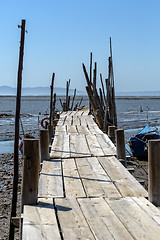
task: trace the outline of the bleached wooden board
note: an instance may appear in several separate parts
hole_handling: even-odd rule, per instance
[[[104,156],[104,152],[103,152],[101,147],[98,141],[96,136],[92,134],[88,134],[87,136],[86,134],[86,137],[89,148],[90,151],[93,156]]]
[[[98,134],[96,135],[97,139],[97,140],[101,147],[103,151],[105,156],[114,155],[116,155],[116,149],[114,145],[112,145],[112,143],[110,139],[108,138],[106,138],[105,134]]]
[[[127,170],[114,156],[110,157],[98,157],[98,159],[104,168],[107,173],[114,182],[115,185],[123,197],[131,196],[140,197],[140,196],[147,197],[148,195],[147,191],[143,188],[143,187]]]
[[[57,210],[58,217],[60,224],[62,232],[63,238],[64,240],[66,239],[70,240],[85,239],[91,240],[91,239],[95,240],[90,229],[89,230],[88,225],[75,198],[65,198],[63,199],[55,199],[55,202]]]
[[[70,155],[70,150],[69,137],[70,139],[69,135],[64,135],[63,138],[63,149],[61,157],[64,158],[69,158],[71,154]]]
[[[147,199],[143,197],[135,198],[137,197],[132,197],[132,198],[144,211],[158,223],[159,226],[160,224],[160,210],[156,207],[150,202]]]
[[[70,147],[71,157],[76,157],[91,156],[91,154],[88,147],[85,136],[83,135],[70,135]]]
[[[83,135],[90,134],[91,134],[91,133],[88,128],[87,125],[77,125],[77,129],[78,133],[82,135],[83,133]]]
[[[81,122],[80,121],[79,115],[78,117],[77,115],[73,117],[73,125],[80,125]]]
[[[67,133],[68,134],[78,134],[77,127],[74,125],[66,125]]]
[[[102,198],[87,198],[83,199],[78,199],[84,215],[91,229],[95,236],[95,239],[107,239],[112,240],[110,239],[119,240],[133,240],[132,236],[129,233],[119,219],[114,213],[109,206],[106,201]]]
[[[62,163],[63,167],[63,175],[64,183],[65,193],[66,197],[86,197],[86,195],[84,191],[80,177],[76,166],[75,161],[74,159],[63,159]]]
[[[99,162],[96,157],[93,157],[89,158],[75,158],[78,169],[79,174],[83,183],[87,197],[104,197],[102,196],[110,197],[114,198],[121,197],[121,196],[117,189],[110,178],[109,177],[103,169],[99,163]]]
[[[56,126],[55,131],[55,135],[63,134],[67,134],[66,127],[65,125],[59,126],[60,125]]]
[[[33,206],[25,205],[24,207],[23,222],[22,239],[25,240],[38,240],[36,239],[44,240],[46,239],[51,240],[56,239],[54,240],[59,240],[61,239],[55,214],[55,211],[53,205],[53,200],[52,198],[49,198],[45,199],[40,199],[40,201],[37,205]]]
[[[139,240],[148,240],[159,239],[160,237],[160,226],[132,199],[128,197],[129,198],[124,198],[117,200],[113,200],[105,199],[111,208],[112,210],[117,216],[128,231],[133,237],[134,239]]]
[[[42,170],[40,176],[39,183],[38,196],[41,197],[63,197],[64,195],[63,190],[62,173],[61,160],[59,159],[52,159],[47,161],[48,160],[43,161],[43,165]]]
[[[54,138],[52,145],[51,151],[50,154],[50,158],[60,158],[62,157],[63,149],[64,135],[62,134],[58,134],[60,135],[55,135]]]
[[[92,131],[92,134],[103,134],[103,133],[99,128],[97,124],[93,121],[93,123],[92,124],[88,123],[88,127],[91,133]]]

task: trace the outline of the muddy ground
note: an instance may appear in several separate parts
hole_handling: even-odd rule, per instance
[[[13,170],[14,165],[13,164],[13,154],[1,154],[0,157],[0,239],[4,240],[8,239],[9,230],[10,216],[11,209],[12,193]],[[136,178],[139,181],[144,180],[144,186],[147,190],[148,184],[148,166],[147,162],[144,162],[136,160],[134,161],[129,161],[128,163],[128,167],[134,168],[135,170],[133,174]],[[17,214],[19,217],[20,201],[20,195],[21,187],[20,185],[21,181],[21,177],[22,161],[20,158],[20,162],[19,166],[20,168],[20,172],[19,177],[20,175],[18,190],[18,199]],[[16,230],[15,239],[18,239],[18,230]]]

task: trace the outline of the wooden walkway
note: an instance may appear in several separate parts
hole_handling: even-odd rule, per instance
[[[49,160],[44,160],[39,182],[39,201],[37,206],[24,206],[23,233],[23,239],[63,239],[61,240],[93,239],[104,240],[102,239],[126,240],[135,239],[139,240],[143,239],[160,239],[160,211],[147,200],[147,192],[138,182],[123,166],[116,158],[116,151],[114,145],[106,135],[101,132],[93,120],[92,116],[88,116],[86,111],[61,113],[60,119],[56,128]]]

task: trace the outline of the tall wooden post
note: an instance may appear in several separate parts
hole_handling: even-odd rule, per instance
[[[53,73],[52,78],[51,87],[50,85],[51,90],[50,103],[50,125],[51,125],[53,118],[53,89],[54,81],[55,73]]]
[[[34,205],[37,203],[38,193],[39,169],[40,171],[40,155],[39,140],[37,139],[25,139],[24,142],[24,147],[23,158],[24,156],[23,167],[22,186],[22,194],[21,209],[23,213],[23,206],[27,204],[28,205]]]
[[[54,125],[48,125],[47,128],[49,132],[49,143],[52,143],[52,138],[54,135]]]
[[[40,148],[41,158],[41,162],[42,164],[44,159],[49,159],[49,133],[47,129],[43,129],[41,130],[40,131]]]
[[[25,31],[25,20],[22,20],[21,26],[17,26],[21,28],[21,38],[20,42],[19,61],[18,71],[17,84],[17,91],[16,106],[15,125],[15,130],[14,149],[14,168],[13,187],[12,205],[11,210],[11,218],[12,220],[12,217],[16,217],[17,198],[18,180],[18,165],[19,154],[18,150],[19,140],[19,123],[20,115],[21,97],[21,93],[22,79],[23,61],[24,49]],[[11,220],[10,219],[10,225],[9,240],[13,240],[14,238],[14,226]]]
[[[160,140],[150,140],[148,146],[148,187],[149,201],[153,203],[155,206],[160,207]]]
[[[90,78],[89,81],[90,79],[90,84],[92,84],[92,51],[90,54]],[[92,108],[91,107],[91,103],[89,103],[89,114],[91,114]]]
[[[123,129],[117,129],[115,132],[116,137],[116,141],[117,157],[118,159],[122,159],[126,160],[125,148],[125,144],[124,131]]]

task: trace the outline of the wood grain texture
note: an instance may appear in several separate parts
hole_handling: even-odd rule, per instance
[[[91,157],[93,158],[75,158],[78,169],[79,174],[83,183],[87,197],[103,197],[103,196],[116,198],[121,196],[110,178],[103,169],[99,163],[96,157]]]
[[[66,198],[64,199],[55,199],[55,202],[57,210],[58,217],[62,231],[63,239],[70,239],[74,240],[81,239],[86,239],[88,240],[95,239],[86,221],[78,204],[76,199],[74,198]]]
[[[39,183],[38,196],[41,197],[62,197],[64,196],[63,189],[62,175],[61,160],[59,159],[51,159],[53,160],[44,161],[43,164],[42,170],[40,176]]]
[[[110,177],[114,183],[119,192],[121,193],[123,197],[132,196],[141,197],[139,196],[147,197],[148,195],[147,191],[143,188],[143,187],[127,170],[114,156],[110,157],[98,157],[98,159],[104,168],[107,173]]]
[[[60,236],[54,209],[53,204],[53,199],[51,198],[43,199],[43,198],[39,201],[38,205],[33,206],[29,206],[29,205],[24,206],[23,228],[22,239],[25,240],[31,240],[29,239],[37,240],[37,239],[60,240],[61,238]]]
[[[113,200],[106,199],[107,203],[108,203],[112,210],[117,216],[128,231],[133,237],[134,239],[139,240],[146,240],[159,239],[160,233],[160,226],[132,199],[128,197],[129,198],[124,198],[117,200]]]

